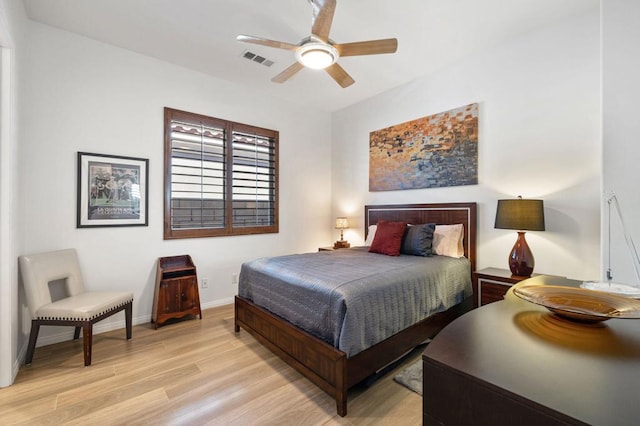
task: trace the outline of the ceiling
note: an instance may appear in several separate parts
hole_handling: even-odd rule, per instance
[[[240,43],[235,40],[237,34],[252,35],[296,44],[310,33],[312,8],[306,0],[23,0],[28,16],[33,20],[207,74],[304,105],[326,111],[336,111],[424,75],[429,74],[461,58],[539,28],[599,6],[599,0],[338,0],[330,36],[337,43],[394,37],[398,39],[398,51],[394,54],[340,58],[339,63],[357,82],[344,90],[323,71],[304,69],[284,84],[271,83],[270,79],[295,61],[291,51]],[[275,62],[270,68],[242,57],[246,49]]]

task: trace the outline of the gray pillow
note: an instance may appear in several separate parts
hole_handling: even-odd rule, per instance
[[[401,253],[418,256],[430,256],[433,254],[432,250],[433,236],[435,229],[435,223],[430,223],[428,224],[424,224],[408,226],[403,241],[401,248]]]

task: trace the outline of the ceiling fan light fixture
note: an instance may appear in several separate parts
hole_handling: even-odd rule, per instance
[[[397,39],[393,38],[337,44],[329,38],[330,32],[336,7],[337,0],[308,0],[312,7],[312,25],[310,35],[296,44],[241,34],[236,37],[237,41],[274,48],[283,49],[295,53],[296,61],[271,79],[274,83],[283,83],[305,68],[324,69],[331,78],[343,88],[350,87],[355,81],[337,62],[341,57],[395,53],[397,49]]]
[[[311,42],[303,45],[297,49],[295,55],[297,61],[306,67],[314,69],[323,69],[328,67],[336,62],[339,56],[337,49],[328,44],[319,42]]]

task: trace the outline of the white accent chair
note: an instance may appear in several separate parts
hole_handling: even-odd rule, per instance
[[[93,324],[120,311],[125,310],[126,338],[131,340],[132,330],[132,310],[133,294],[129,292],[85,292],[84,285],[75,248],[57,251],[19,256],[19,264],[32,322],[25,364],[31,365],[40,325],[75,326],[74,340],[79,338],[80,328],[83,330],[84,365],[88,367],[91,363]],[[67,297],[52,302],[49,283],[65,279]]]

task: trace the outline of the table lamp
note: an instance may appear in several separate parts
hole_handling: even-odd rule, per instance
[[[344,241],[343,236],[343,230],[349,228],[348,220],[345,216],[336,218],[335,228],[340,230],[340,240],[334,243],[334,249],[343,248],[349,248],[350,244],[346,241]]]
[[[510,229],[518,231],[518,236],[516,242],[509,255],[509,266],[513,275],[527,277],[531,275],[535,264],[533,255],[525,239],[525,231],[545,231],[543,200],[522,199],[520,195],[517,199],[499,200],[498,201],[495,223],[495,228],[500,229]]]

